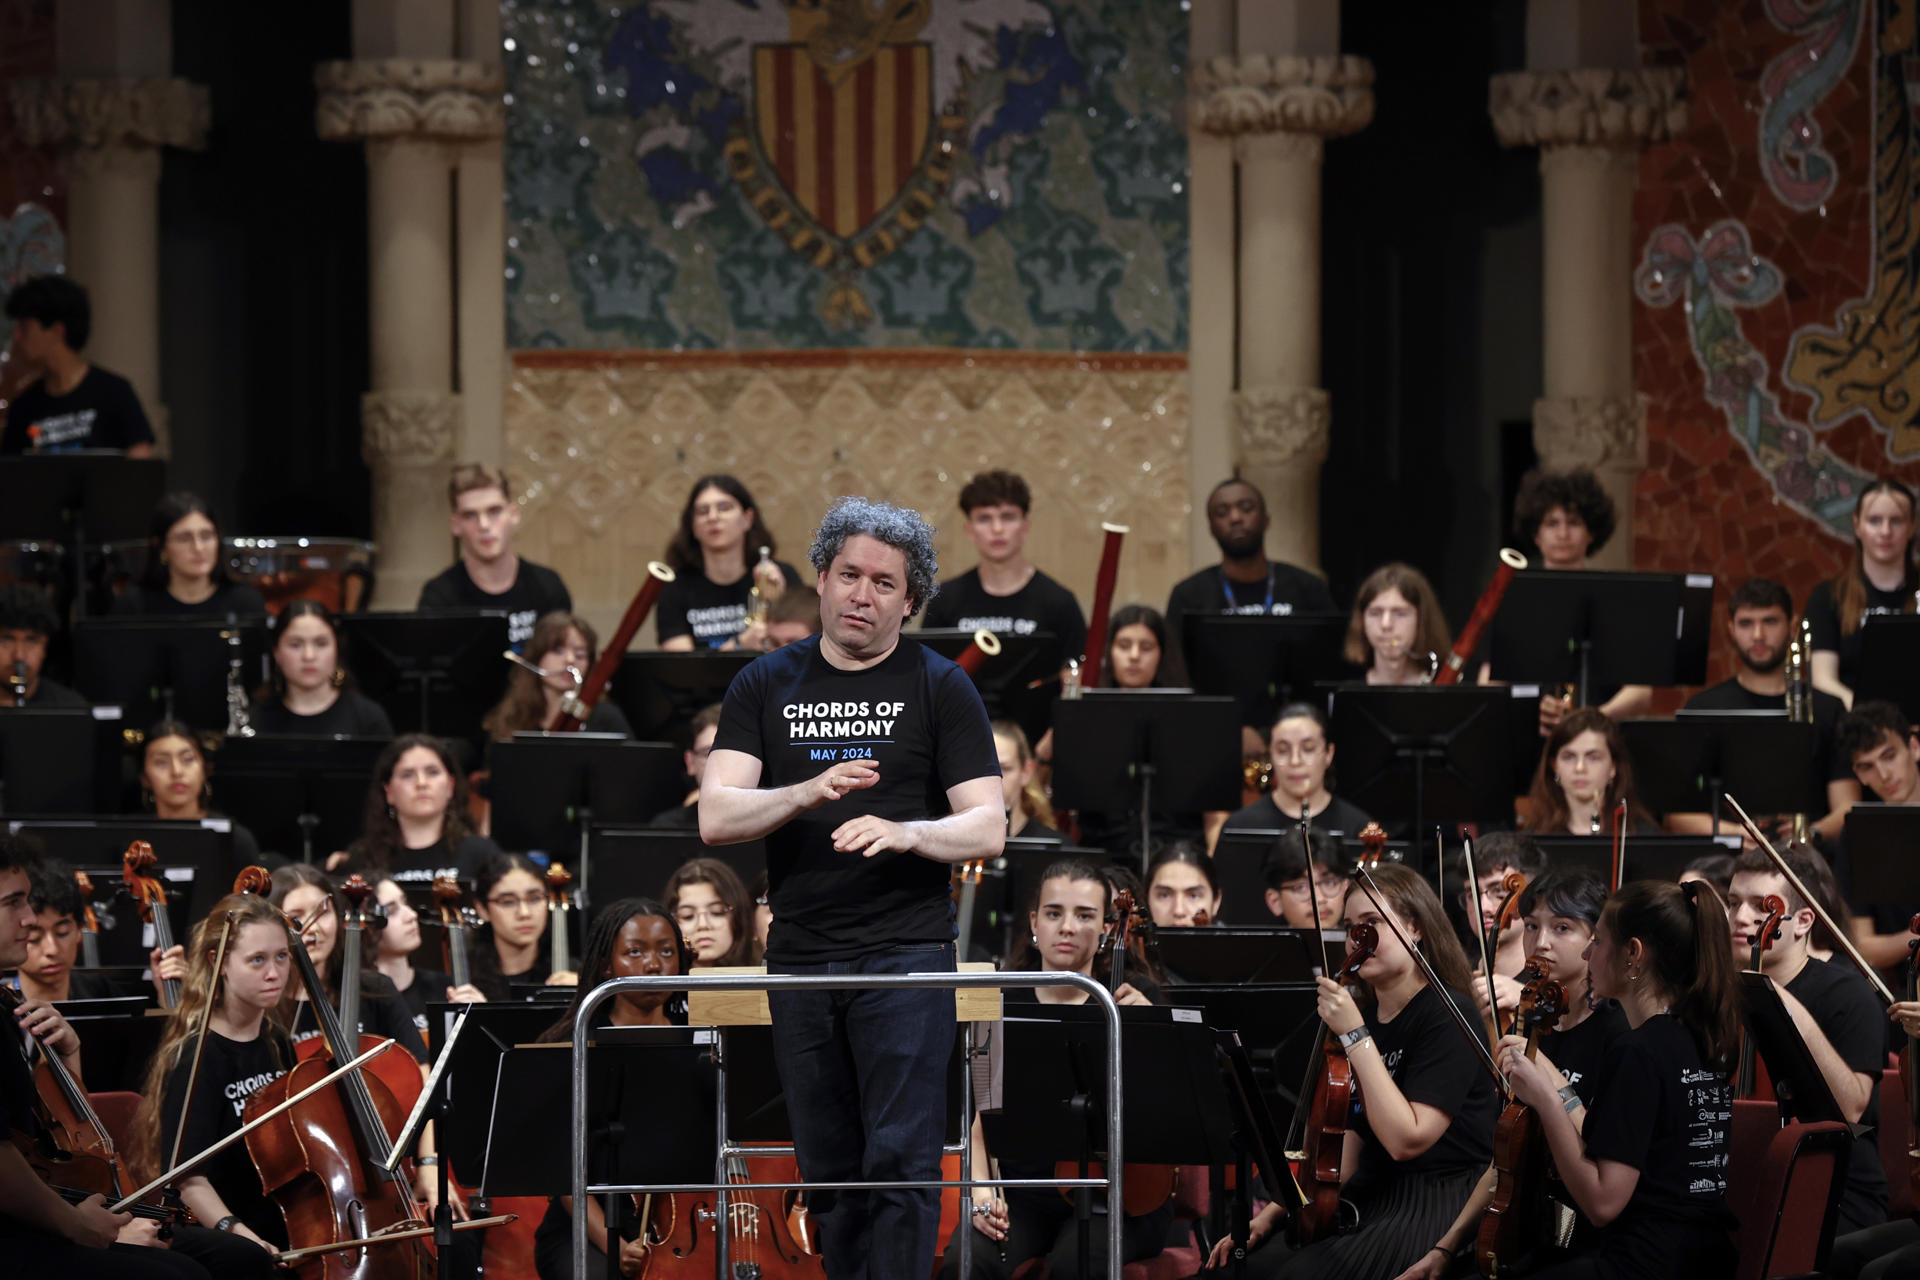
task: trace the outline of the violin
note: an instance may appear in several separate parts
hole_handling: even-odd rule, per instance
[[[1509,870],[1501,881],[1502,901],[1491,936],[1485,934],[1481,937],[1483,960],[1489,997],[1489,1027],[1496,1032],[1500,1031],[1501,1018],[1497,1001],[1494,997],[1494,968],[1493,957],[1497,954],[1499,937],[1504,936],[1518,914],[1519,902],[1527,884],[1526,876],[1517,870]],[[1518,978],[1524,987],[1526,978]]]
[[[1766,914],[1751,943],[1750,971],[1759,972],[1762,965],[1762,956],[1779,937],[1786,909],[1783,899],[1777,895],[1768,894],[1762,902]],[[1743,1028],[1740,1043],[1735,1097],[1744,1100],[1753,1099],[1757,1086],[1756,1042],[1750,1032]]]
[[[94,887],[90,876],[85,871],[75,870],[74,877],[81,896],[82,908],[80,924],[82,930],[80,954],[81,965],[88,968],[100,967],[99,941],[100,923],[93,904]]]
[[[1546,1204],[1547,1148],[1537,1112],[1515,1098],[1507,1103],[1497,1123],[1494,1140],[1495,1191],[1476,1235],[1475,1259],[1482,1275],[1493,1277],[1512,1272],[1540,1245],[1543,1231],[1550,1231],[1553,1218]],[[1566,1013],[1568,999],[1561,984],[1542,976],[1527,984],[1515,1013],[1516,1025],[1525,1028],[1527,1059],[1535,1060],[1539,1037]]]
[[[175,946],[168,909],[168,892],[160,874],[152,846],[147,841],[133,841],[123,854],[122,876],[125,889],[137,904],[142,918],[152,926],[155,947],[163,953]],[[177,1007],[181,997],[180,979],[162,979],[159,984],[162,1007],[169,1009]]]
[[[568,929],[573,903],[570,887],[574,878],[560,863],[554,863],[546,870],[545,879],[548,893],[549,925],[549,973],[556,974],[571,971],[573,967],[570,956],[570,941]]]
[[[1316,1079],[1308,1108],[1300,1170],[1306,1184],[1299,1187],[1300,1202],[1293,1215],[1293,1234],[1296,1245],[1306,1245],[1330,1235],[1342,1224],[1341,1176],[1344,1140],[1355,1094],[1352,1067],[1345,1050],[1323,1022]],[[1347,956],[1335,978],[1343,987],[1359,980],[1359,971],[1379,947],[1377,930],[1369,923],[1349,925]]]
[[[407,1116],[380,1078],[355,1071],[246,1135],[246,1146],[267,1192],[282,1210],[293,1250],[362,1240],[358,1247],[304,1257],[293,1268],[301,1280],[428,1280],[435,1270],[431,1243],[423,1236],[383,1243],[368,1239],[385,1231],[428,1226],[428,1217],[411,1190],[412,1161],[403,1160],[390,1172],[391,1143]],[[293,923],[283,917],[294,962],[321,1028],[328,1064],[316,1052],[247,1099],[243,1120],[262,1113],[324,1075],[329,1065],[352,1061],[358,1045],[328,1001],[325,986]]]

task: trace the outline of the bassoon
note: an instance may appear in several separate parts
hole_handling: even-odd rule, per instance
[[[1472,612],[1468,622],[1459,635],[1451,651],[1432,682],[1436,685],[1451,685],[1459,682],[1466,664],[1478,646],[1483,633],[1494,617],[1515,573],[1527,567],[1527,560],[1521,553],[1510,548],[1502,548],[1499,553],[1500,566]]]
[[[1102,522],[1105,538],[1098,573],[1082,665],[1082,685],[1088,688],[1099,687],[1099,680],[1107,647],[1107,624],[1116,583],[1121,542],[1130,529],[1126,526]]]
[[[590,715],[634,637],[652,609],[663,586],[675,579],[675,573],[665,564],[655,561],[648,564],[648,575],[630,603],[621,621],[578,690],[566,694],[547,729],[551,732],[577,732]]]

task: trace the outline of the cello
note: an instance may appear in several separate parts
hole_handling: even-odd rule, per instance
[[[1785,902],[1777,895],[1768,894],[1762,902],[1766,915],[1751,944],[1750,971],[1759,972],[1762,966],[1762,956],[1780,936],[1780,927],[1786,913]],[[1757,1085],[1756,1043],[1752,1035],[1743,1025],[1736,1078],[1735,1098],[1744,1100],[1753,1099]]]
[[[465,901],[466,895],[458,880],[450,876],[439,876],[433,881],[432,890],[443,929],[443,955],[452,984],[456,987],[471,985],[472,979],[470,955],[472,932],[477,923],[475,910]]]
[[[75,870],[74,876],[82,902],[80,962],[85,967],[91,969],[100,967],[99,942],[100,923],[93,904],[94,887],[90,876],[85,871]]]
[[[152,925],[155,948],[164,953],[175,945],[169,915],[167,890],[161,877],[152,846],[147,841],[133,841],[123,854],[122,875],[124,887],[138,906],[142,919]],[[158,982],[162,1006],[167,1009],[174,1009],[180,1002],[181,988],[179,979],[163,979]]]
[[[361,876],[355,873],[339,888],[339,897],[346,905],[341,914],[339,935],[335,945],[341,949],[337,1019],[342,1028],[351,1028],[349,1046],[359,1053],[379,1042],[383,1038],[360,1032],[359,1015],[365,932],[365,903],[373,891]],[[406,1053],[382,1055],[366,1069],[382,1081],[405,1116],[418,1100],[424,1086],[418,1064]],[[319,1035],[295,1042],[296,1059],[302,1060],[316,1056],[328,1046],[327,1037]],[[316,1018],[321,1010],[314,1005]]]
[[[574,902],[571,887],[574,877],[560,863],[554,863],[544,872],[548,896],[549,922],[549,975],[572,971],[569,925]]]
[[[1475,1259],[1482,1275],[1497,1280],[1504,1267],[1510,1272],[1532,1254],[1539,1242],[1536,1233],[1553,1222],[1545,1201],[1547,1150],[1537,1113],[1516,1098],[1508,1102],[1497,1122],[1494,1139],[1495,1191],[1476,1234]],[[1561,984],[1543,976],[1528,984],[1515,1011],[1515,1027],[1524,1029],[1527,1059],[1535,1060],[1539,1037],[1567,1011],[1567,996]]]

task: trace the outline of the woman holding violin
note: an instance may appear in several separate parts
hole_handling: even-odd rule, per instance
[[[1597,1074],[1617,1037],[1628,1029],[1625,1015],[1615,1003],[1595,993],[1587,959],[1588,948],[1608,894],[1600,880],[1582,871],[1550,872],[1527,886],[1518,902],[1528,957],[1526,979],[1542,979],[1557,984],[1566,997],[1565,1010],[1541,1036],[1534,1060],[1556,1090],[1570,1089],[1580,1102],[1571,1114],[1576,1127],[1584,1121],[1585,1105],[1592,1100]],[[1442,1280],[1455,1256],[1474,1246],[1482,1219],[1499,1186],[1495,1168],[1491,1164],[1457,1219],[1432,1249],[1395,1280]],[[1532,1258],[1547,1261],[1546,1223],[1522,1223],[1522,1229],[1534,1231]]]
[[[1606,902],[1588,950],[1593,995],[1617,999],[1630,1028],[1615,1040],[1596,1075],[1583,1120],[1576,1123],[1579,1099],[1562,1097],[1557,1074],[1528,1057],[1522,1037],[1507,1036],[1496,1055],[1518,1099],[1536,1112],[1555,1167],[1591,1232],[1574,1242],[1573,1258],[1538,1274],[1555,1280],[1690,1277],[1694,1280],[1722,1280],[1733,1273],[1736,1260],[1724,1190],[1732,1100],[1727,1075],[1738,1037],[1734,964],[1726,916],[1716,898],[1698,884],[1640,881],[1627,885]]]
[[[686,974],[694,956],[684,942],[677,923],[665,907],[649,899],[631,898],[613,902],[596,916],[585,937],[580,973],[588,976],[563,1016],[541,1035],[542,1042],[570,1042],[581,998],[596,985],[617,978]],[[626,993],[601,1006],[599,1026],[684,1026],[687,1006],[683,992]],[[571,1256],[571,1196],[553,1197],[535,1238],[536,1264],[540,1280],[575,1280]],[[603,1205],[596,1198],[588,1206],[589,1258],[585,1280],[606,1275],[608,1233]],[[650,1246],[641,1231],[642,1220],[653,1216],[644,1212],[629,1219],[619,1248],[622,1275],[636,1275],[646,1265]]]
[[[1113,901],[1108,882],[1097,867],[1076,859],[1065,859],[1047,866],[1030,917],[1030,969],[1094,976],[1107,985],[1120,1005],[1146,1005],[1159,1000],[1159,988],[1143,976],[1113,984],[1117,971],[1102,946]],[[1053,1188],[1014,1188],[1003,1194],[992,1188],[973,1188],[971,1194],[970,1226],[963,1221],[948,1244],[940,1274],[943,1280],[957,1278],[959,1232],[973,1229],[986,1239],[974,1240],[971,1280],[1006,1280],[1029,1259],[1047,1257],[1049,1276],[1081,1275],[1073,1202]],[[1148,1213],[1127,1218],[1124,1234],[1125,1262],[1151,1257],[1163,1251],[1172,1211],[1164,1204]],[[1077,987],[1007,988],[1002,997],[1007,1006],[1085,1004],[1089,995]],[[1105,1274],[1105,1230],[1091,1231],[1086,1275]],[[975,1117],[972,1134],[975,1177],[991,1167],[981,1118]],[[1054,1166],[1001,1162],[999,1177],[1053,1177]]]
[[[1355,1229],[1299,1246],[1281,1240],[1287,1210],[1277,1202],[1253,1217],[1248,1275],[1390,1280],[1416,1262],[1426,1240],[1436,1239],[1453,1222],[1489,1162],[1497,1099],[1483,1049],[1466,1040],[1467,1030],[1480,1025],[1467,989],[1471,972],[1434,891],[1414,870],[1387,863],[1375,869],[1347,895],[1345,918],[1350,929],[1369,924],[1377,934],[1377,947],[1359,968],[1355,993],[1328,977],[1319,979],[1319,1011],[1328,1031],[1343,1047],[1360,1100],[1354,1116],[1314,1117],[1312,1124],[1347,1124],[1340,1164],[1341,1196],[1358,1213]],[[1217,1243],[1208,1266],[1225,1266],[1231,1256],[1232,1240]],[[1403,936],[1427,962],[1422,967],[1401,943]],[[1437,990],[1424,976],[1430,968],[1442,986]]]

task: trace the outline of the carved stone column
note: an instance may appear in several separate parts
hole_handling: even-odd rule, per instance
[[[322,138],[365,141],[368,167],[370,392],[362,399],[363,449],[373,476],[374,537],[380,548],[377,608],[411,608],[423,582],[446,566],[448,545],[444,493],[445,475],[465,432],[455,353],[456,314],[453,173],[466,142],[497,142],[504,130],[503,77],[499,67],[456,60],[378,59],[323,64],[316,70],[318,132]]]
[[[88,357],[130,379],[154,427],[160,452],[167,451],[167,413],[160,397],[160,334],[157,190],[162,168],[160,148],[170,146],[194,150],[203,148],[211,112],[206,89],[177,78],[23,80],[12,85],[11,102],[20,135],[29,145],[59,148],[68,162],[68,272],[90,291],[93,331],[86,349]]]
[[[1633,492],[1646,455],[1644,413],[1634,390],[1631,343],[1632,205],[1640,146],[1666,140],[1686,124],[1685,79],[1680,67],[1515,72],[1492,78],[1489,111],[1501,145],[1541,147],[1543,244],[1543,395],[1534,408],[1534,444],[1543,466],[1555,470],[1590,467],[1615,502],[1620,533],[1594,558],[1598,568],[1632,568]]]
[[[1348,56],[1292,57],[1244,56],[1203,59],[1191,71],[1190,119],[1195,130],[1232,138],[1239,172],[1238,387],[1233,396],[1234,455],[1241,474],[1265,492],[1272,521],[1267,541],[1270,556],[1318,569],[1319,470],[1327,449],[1330,403],[1320,378],[1321,169],[1324,140],[1358,131],[1371,120],[1373,68],[1366,60]]]

